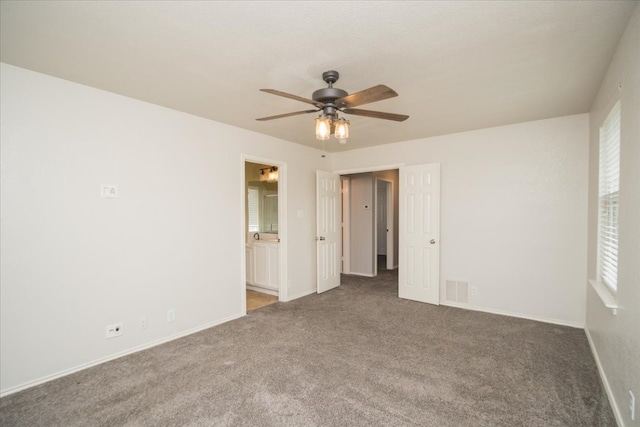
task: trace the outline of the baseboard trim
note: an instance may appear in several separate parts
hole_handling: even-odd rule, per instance
[[[582,329],[584,329],[584,324],[564,321],[562,320],[539,317],[520,314],[518,313],[509,312],[497,310],[481,308],[468,305],[457,304],[449,302],[440,302],[440,305],[453,307],[457,308],[483,312],[500,315],[519,318],[564,326]]]
[[[247,284],[246,287],[247,290],[250,290],[275,296],[279,296],[279,294],[278,290],[275,290],[255,285],[251,285]]]
[[[89,362],[52,374],[0,391],[0,398],[7,396],[32,387],[43,384],[56,379],[99,365],[128,355],[154,347],[222,324],[244,316],[243,314],[237,314],[203,325],[196,327],[180,333],[145,344],[102,358]]]
[[[597,366],[599,375],[604,386],[609,402],[611,406],[618,426],[624,426],[624,424],[621,413],[615,399],[611,388],[606,375],[603,368],[597,351],[589,330],[585,326],[584,330],[593,356]]]

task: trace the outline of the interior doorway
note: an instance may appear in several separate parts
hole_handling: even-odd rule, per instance
[[[256,291],[267,296],[274,296],[280,301],[287,301],[287,268],[286,176],[286,163],[271,159],[251,157],[243,155],[241,159],[242,163],[242,232],[241,236],[242,262],[241,304],[243,313],[247,313],[247,297],[249,291]]]
[[[372,268],[377,259],[377,239],[367,237],[376,233],[376,224],[367,220],[372,216],[367,214],[377,196],[371,177],[375,173],[377,177],[384,178],[381,174],[391,171],[397,176],[392,187],[396,189],[393,199],[394,211],[394,253],[398,255],[394,265],[398,273],[398,297],[438,305],[440,301],[440,282],[439,278],[440,262],[440,163],[432,163],[408,166],[402,165],[354,170],[343,170],[334,172],[340,175],[349,177],[350,207],[350,220],[351,232],[346,238],[350,240],[351,269],[350,274],[374,277],[378,273],[371,268],[366,274],[354,268],[355,260],[354,254],[364,254],[364,259],[370,259]],[[354,250],[355,242],[368,241],[370,245],[360,250]],[[356,227],[364,232],[357,238],[354,231]],[[359,226],[364,223],[364,228]],[[387,275],[389,270],[384,270]]]
[[[378,275],[378,268],[385,269],[395,269],[398,265],[397,251],[398,245],[398,197],[397,192],[399,176],[399,169],[347,174],[341,175],[342,189],[342,247],[343,251],[342,262],[342,273],[372,277]]]

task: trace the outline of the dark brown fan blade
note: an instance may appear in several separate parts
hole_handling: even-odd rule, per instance
[[[398,94],[393,90],[385,85],[379,85],[354,93],[338,99],[335,102],[338,108],[349,108],[398,96]]]
[[[364,116],[381,119],[392,120],[401,122],[409,118],[409,116],[405,115],[390,113],[367,110],[357,109],[344,109],[343,112],[347,114],[351,114],[355,115]]]
[[[311,113],[317,112],[319,110],[307,110],[303,111],[300,111],[296,112],[288,113],[272,116],[265,117],[256,119],[256,120],[260,121],[264,121],[276,119],[293,116],[302,114]]]
[[[299,96],[272,89],[260,89],[260,91],[284,97],[311,104],[321,109],[324,105],[323,103],[315,101],[311,99],[304,98]]]

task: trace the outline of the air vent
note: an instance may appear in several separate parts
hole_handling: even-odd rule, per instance
[[[445,297],[447,301],[460,304],[469,304],[469,288],[470,290],[469,282],[463,281],[446,280],[446,293]]]

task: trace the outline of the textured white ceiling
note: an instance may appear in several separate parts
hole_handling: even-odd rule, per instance
[[[588,112],[624,28],[637,1],[428,1],[323,2],[301,1],[219,2],[1,1],[0,39],[1,61],[312,147],[320,147],[313,134],[314,113],[265,122],[255,121],[259,117],[309,109],[310,105],[260,92],[259,88],[271,88],[310,98],[313,91],[325,86],[320,74],[332,68],[342,75],[335,86],[353,92],[383,83],[397,91],[400,97],[358,107],[412,116],[402,123],[350,115],[352,136],[344,147],[332,139],[325,148],[330,152],[538,119]]]

